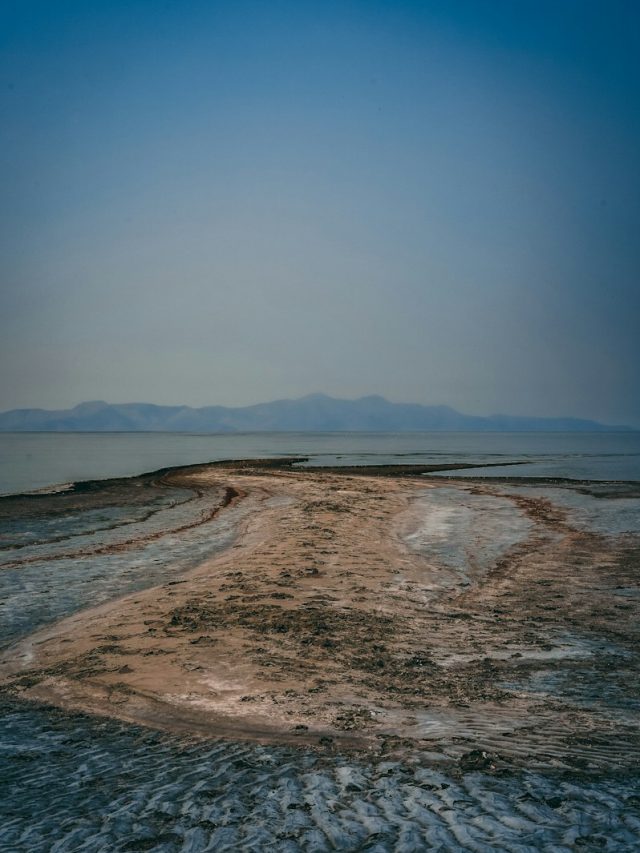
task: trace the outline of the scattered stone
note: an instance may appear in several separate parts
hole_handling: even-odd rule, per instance
[[[496,769],[497,765],[497,757],[483,750],[476,749],[468,752],[461,756],[458,763],[460,768],[463,772],[486,771],[492,771]]]

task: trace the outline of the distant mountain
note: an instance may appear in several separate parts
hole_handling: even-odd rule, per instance
[[[293,400],[282,400],[236,408],[217,406],[194,408],[183,406],[163,406],[141,403],[111,404],[101,401],[87,402],[67,410],[21,409],[0,413],[0,431],[158,431],[207,433],[220,432],[283,431],[582,431],[629,430],[623,426],[607,426],[593,421],[570,418],[534,418],[497,415],[486,417],[464,415],[449,407],[392,403],[379,396],[368,396],[353,400],[335,399],[323,394],[314,394]]]

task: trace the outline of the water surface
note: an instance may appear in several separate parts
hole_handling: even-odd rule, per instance
[[[516,468],[486,469],[490,475],[568,477],[573,479],[640,480],[640,432],[618,433],[473,433],[466,432],[396,433],[258,433],[201,435],[174,433],[74,433],[0,433],[0,493],[14,493],[77,481],[136,475],[161,468],[228,459],[307,456],[312,465],[405,464],[449,464],[458,462],[482,465],[517,461],[527,463]]]

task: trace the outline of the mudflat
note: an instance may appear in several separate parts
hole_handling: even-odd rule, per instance
[[[198,736],[312,744],[327,750],[354,749],[383,754],[418,748],[426,759],[485,770],[510,765],[597,770],[638,766],[640,738],[635,712],[640,700],[640,598],[636,595],[640,550],[636,535],[614,536],[575,524],[568,510],[546,496],[488,483],[428,480],[409,471],[300,470],[257,463],[229,463],[175,471],[166,476],[177,487],[224,496],[215,512],[226,513],[243,504],[251,509],[238,519],[232,544],[174,580],[75,614],[30,636],[6,651],[0,663],[3,689],[24,698]]]

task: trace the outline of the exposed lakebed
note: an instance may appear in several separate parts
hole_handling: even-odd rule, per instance
[[[631,522],[638,507],[625,497],[623,525],[610,498],[518,488],[446,484],[431,490],[417,490],[398,533],[435,571],[428,577],[395,575],[388,595],[404,594],[430,607],[418,629],[425,632],[425,661],[411,670],[415,683],[443,693],[443,702],[413,701],[407,744],[394,741],[394,712],[389,709],[372,730],[380,748],[369,752],[194,739],[37,705],[9,695],[3,701],[2,846],[8,850],[343,850],[633,850],[640,844],[640,788],[637,777],[637,649],[635,635],[625,628],[637,598],[637,531]],[[200,492],[178,481],[159,485],[127,483],[120,494],[77,503],[56,514],[56,495],[45,509],[6,514],[0,575],[3,586],[2,642],[6,645],[58,618],[137,589],[175,581],[185,571],[221,553],[235,541],[239,524],[256,510],[250,496],[219,511],[226,499],[223,485]],[[483,686],[540,701],[539,720],[499,702],[490,713],[472,698]],[[357,505],[357,477],[334,500]],[[566,606],[562,585],[573,588],[570,614],[553,609]],[[288,508],[281,498],[270,498],[272,510]],[[521,574],[531,561],[538,562],[534,575]],[[314,507],[306,512],[312,526]]]

